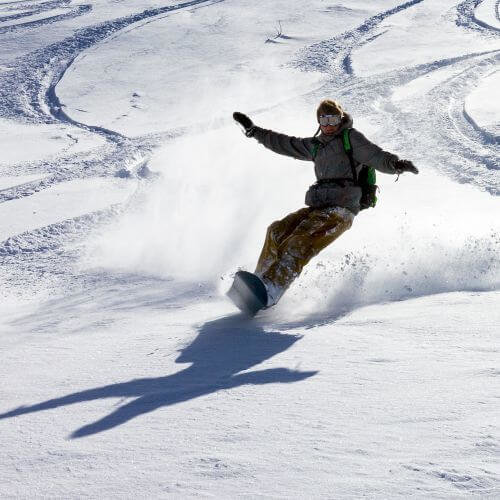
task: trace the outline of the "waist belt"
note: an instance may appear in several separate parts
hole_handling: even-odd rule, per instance
[[[351,186],[355,186],[356,184],[352,178],[335,178],[331,179],[323,179],[317,180],[316,185],[319,186],[324,186],[333,185],[343,187],[345,187],[349,185]]]

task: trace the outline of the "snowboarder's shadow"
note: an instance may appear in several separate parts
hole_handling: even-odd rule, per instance
[[[142,414],[148,413],[162,407],[176,404],[222,390],[249,384],[256,385],[275,383],[289,383],[303,380],[317,373],[313,371],[301,371],[284,368],[273,368],[241,373],[291,347],[301,337],[293,335],[266,331],[255,323],[247,320],[238,315],[219,319],[205,323],[199,329],[198,334],[191,344],[185,347],[176,361],[180,363],[192,363],[189,367],[171,375],[154,378],[142,378],[81,391],[30,406],[23,406],[0,415],[0,420],[30,413],[52,409],[81,402],[107,398],[134,398],[101,419],[80,428],[70,435],[73,439],[98,433],[118,426]]]

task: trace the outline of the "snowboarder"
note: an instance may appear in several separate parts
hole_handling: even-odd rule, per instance
[[[307,206],[271,224],[268,228],[263,248],[254,274],[243,271],[236,273],[235,281],[228,295],[241,310],[252,316],[259,310],[276,304],[310,259],[330,244],[351,227],[354,217],[361,209],[376,205],[376,191],[374,169],[384,173],[399,174],[406,172],[419,173],[411,161],[399,159],[396,155],[385,151],[371,142],[360,132],[354,128],[352,117],[334,100],[323,100],[317,109],[318,130],[313,137],[305,138],[292,137],[256,126],[248,116],[239,112],[234,112],[233,117],[243,128],[247,137],[252,137],[273,152],[306,161],[313,161],[317,180],[306,193],[305,202]]]

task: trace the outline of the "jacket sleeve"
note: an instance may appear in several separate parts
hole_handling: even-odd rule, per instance
[[[253,137],[255,137],[259,143],[276,153],[292,157],[296,159],[307,161],[312,161],[312,138],[298,138],[275,132],[274,131],[255,126]]]
[[[355,129],[352,129],[350,135],[353,152],[353,156],[356,161],[365,165],[372,167],[381,172],[391,174],[396,174],[395,163],[399,160],[398,156],[383,150],[381,148],[370,141],[360,132]]]

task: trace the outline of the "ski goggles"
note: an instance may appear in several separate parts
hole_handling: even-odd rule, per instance
[[[342,115],[334,115],[328,114],[330,115],[320,115],[319,118],[319,124],[323,126],[327,126],[330,125],[334,126],[339,125],[342,121]]]

